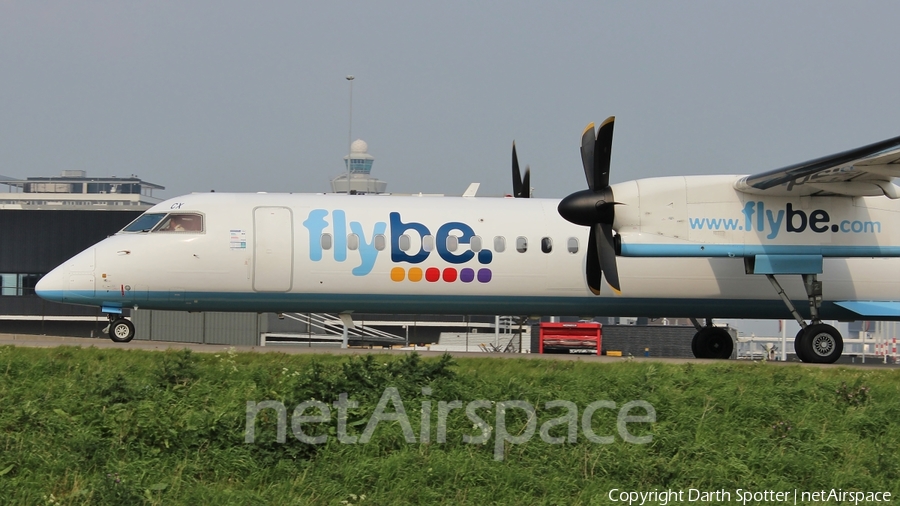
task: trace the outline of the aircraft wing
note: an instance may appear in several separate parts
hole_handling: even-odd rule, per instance
[[[900,198],[900,188],[892,182],[893,178],[900,177],[900,136],[847,151],[774,170],[742,177],[734,185],[736,190],[751,194],[761,194],[777,196],[800,196],[833,195],[856,196],[886,196],[892,199]]]

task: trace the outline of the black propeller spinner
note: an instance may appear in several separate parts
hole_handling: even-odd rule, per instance
[[[563,218],[572,223],[590,227],[586,272],[587,283],[593,294],[599,294],[602,281],[601,274],[605,274],[607,282],[617,293],[621,292],[616,262],[616,249],[612,227],[615,215],[615,202],[612,190],[609,186],[610,157],[615,117],[611,116],[602,123],[595,134],[593,122],[587,126],[582,137],[581,153],[588,189],[571,194],[562,200],[558,207],[558,211]]]
[[[530,181],[530,168],[526,165],[525,173],[523,178],[520,173],[515,144],[513,141],[512,151],[513,197],[518,198],[530,198],[531,194]]]

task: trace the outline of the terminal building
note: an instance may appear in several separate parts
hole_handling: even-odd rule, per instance
[[[127,177],[88,177],[84,171],[64,171],[59,177],[31,177],[23,180],[0,176],[0,188],[8,190],[0,194],[0,230],[4,239],[0,248],[0,333],[37,333],[63,335],[85,335],[93,331],[97,336],[106,323],[106,317],[96,308],[43,301],[34,294],[34,288],[40,277],[79,252],[121,229],[144,211],[162,200],[153,196],[153,190],[163,190],[163,186],[144,181],[134,175]]]
[[[66,170],[58,177],[32,177],[22,180],[0,176],[0,187],[5,186],[7,191],[0,194],[0,209],[59,210],[84,209],[99,210],[115,209],[144,210],[161,201],[161,199],[153,197],[153,190],[164,190],[163,186],[143,181],[133,174],[123,179],[115,176],[99,178],[87,177],[85,170]]]

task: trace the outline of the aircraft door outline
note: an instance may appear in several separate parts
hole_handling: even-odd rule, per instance
[[[253,211],[254,215],[253,248],[253,290],[259,292],[287,292],[291,290],[293,281],[294,244],[293,229],[293,217],[292,210],[287,207],[256,207]]]

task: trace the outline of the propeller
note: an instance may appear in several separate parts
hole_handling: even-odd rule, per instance
[[[513,191],[513,196],[516,198],[530,198],[530,168],[526,165],[525,173],[523,178],[520,172],[515,143],[513,141],[512,152]]]
[[[611,116],[602,123],[595,133],[594,123],[589,123],[582,136],[581,155],[588,188],[565,197],[558,206],[558,211],[563,218],[572,223],[590,227],[586,272],[587,283],[591,291],[598,295],[602,284],[601,275],[605,275],[607,282],[616,293],[621,292],[616,262],[616,246],[612,228],[615,215],[615,202],[612,190],[609,186],[610,157],[615,117]]]

